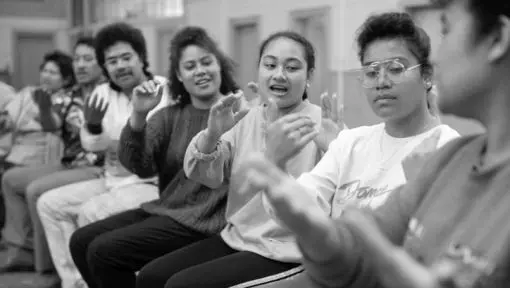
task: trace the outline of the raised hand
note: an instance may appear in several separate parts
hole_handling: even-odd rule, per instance
[[[99,97],[97,93],[90,96],[86,101],[84,107],[84,117],[87,124],[94,125],[101,125],[104,117],[109,105],[108,100],[103,98]]]
[[[321,95],[321,102],[322,116],[321,125],[318,136],[314,140],[319,147],[322,151],[326,151],[330,143],[337,137],[339,132],[343,130],[345,126],[342,114],[338,107],[338,98],[336,94],[329,95],[329,93],[325,92]]]
[[[436,150],[437,150],[439,141],[441,136],[441,129],[436,129],[432,134],[415,147],[415,149],[406,157],[402,160],[402,164],[405,176],[408,181],[414,178],[419,174],[425,163]]]
[[[226,132],[236,125],[249,111],[249,109],[243,105],[244,95],[242,91],[237,91],[236,93],[232,93],[229,95],[222,98],[212,106],[209,115],[207,132],[209,137],[212,139],[217,139]]]
[[[296,114],[289,114],[271,123],[267,128],[266,149],[266,156],[280,167],[283,167],[289,159],[296,155],[301,149],[318,135],[318,132],[315,127],[316,123],[309,117]]]
[[[142,83],[134,88],[133,93],[133,100],[132,98],[133,108],[134,112],[146,115],[152,110],[160,103],[162,96],[164,88],[164,84],[159,82],[155,80],[150,80]]]
[[[395,288],[440,288],[467,287],[456,285],[455,273],[461,268],[449,260],[444,260],[433,265],[429,268],[422,265],[417,262],[405,251],[402,248],[394,246],[382,233],[372,218],[363,212],[357,209],[347,209],[343,214],[343,220],[349,229],[359,241],[357,243],[362,247],[358,250],[364,252],[365,259],[369,259],[373,264],[375,272],[382,287]]]
[[[245,161],[240,170],[241,177],[252,187],[254,191],[264,191],[266,197],[270,205],[270,209],[280,222],[294,233],[308,256],[315,261],[322,261],[327,260],[331,257],[332,251],[337,248],[339,240],[333,223],[326,212],[319,204],[314,193],[307,190],[286,173],[277,167],[263,155],[259,153],[254,153]]]

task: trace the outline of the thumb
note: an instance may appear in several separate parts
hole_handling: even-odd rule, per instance
[[[259,90],[259,88],[258,84],[253,81],[252,81],[247,84],[247,88],[249,88],[253,93],[258,94]]]
[[[242,119],[249,113],[250,109],[246,108],[243,109],[234,114],[234,122],[237,123]]]

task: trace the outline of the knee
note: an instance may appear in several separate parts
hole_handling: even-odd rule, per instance
[[[71,236],[69,243],[69,247],[72,258],[77,262],[76,259],[80,259],[81,260],[86,261],[88,254],[88,250],[90,245],[94,240],[97,236],[95,231],[91,231],[90,227],[84,227],[75,231]]]
[[[189,280],[189,277],[188,272],[187,274],[185,270],[174,275],[167,280],[164,286],[164,288],[177,288],[194,287],[194,283],[193,285]],[[199,275],[195,275],[196,278]]]
[[[26,200],[29,205],[33,205],[35,208],[37,201],[41,195],[41,194],[45,192],[40,188],[42,188],[38,183],[38,181],[34,181],[27,186],[26,191]]]
[[[85,250],[87,263],[89,265],[90,269],[94,269],[95,267],[108,266],[109,264],[108,257],[114,257],[115,253],[115,248],[109,238],[105,237],[98,236],[89,243],[88,247],[89,248]]]
[[[153,261],[142,268],[139,272],[136,278],[136,288],[151,287],[163,287],[168,279],[168,274],[163,273],[159,272],[162,271],[155,266]]]
[[[20,174],[17,170],[19,169],[10,169],[8,170],[2,174],[0,174],[2,189],[0,189],[1,190],[3,194],[11,192],[15,192],[15,187],[20,185],[16,185],[20,180],[21,177],[24,177],[24,175],[20,175]]]

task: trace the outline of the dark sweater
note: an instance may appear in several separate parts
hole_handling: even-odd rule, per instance
[[[154,114],[149,120],[144,130],[139,132],[132,130],[129,122],[124,128],[120,137],[119,154],[120,162],[128,169],[140,177],[145,178],[158,174],[160,196],[157,200],[142,204],[142,209],[151,214],[168,216],[187,227],[206,234],[216,234],[226,225],[225,211],[228,183],[216,189],[212,189],[186,178],[183,169],[184,154],[190,141],[197,133],[206,128],[209,110],[199,110],[190,105],[182,107],[176,105],[163,108]]]

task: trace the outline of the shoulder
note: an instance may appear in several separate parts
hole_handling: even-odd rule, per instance
[[[461,137],[461,135],[454,129],[447,125],[443,124],[436,128],[438,129],[442,132],[441,133],[438,145],[441,147],[442,146],[454,139]]]

